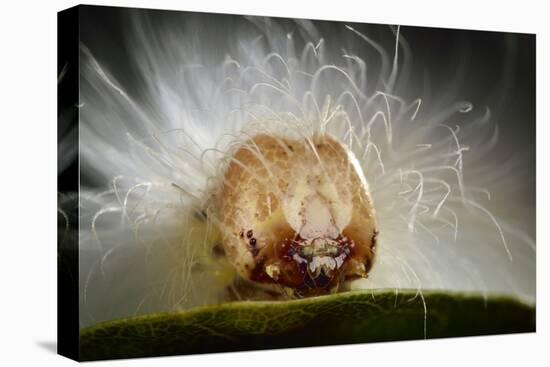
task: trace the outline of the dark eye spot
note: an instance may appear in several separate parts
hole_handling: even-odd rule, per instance
[[[253,232],[252,230],[248,230],[246,234],[247,238],[251,238],[253,236]]]
[[[213,256],[216,258],[219,258],[225,256],[225,252],[222,245],[218,243],[212,249]]]

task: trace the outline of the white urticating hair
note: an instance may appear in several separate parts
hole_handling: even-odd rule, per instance
[[[402,99],[399,92],[413,90],[406,80],[411,52],[406,41],[406,28],[388,27],[386,31],[394,42],[390,47],[378,43],[353,27],[334,23],[343,41],[330,43],[312,20],[286,21],[254,17],[238,20],[248,28],[231,27],[228,43],[202,39],[198,21],[187,15],[184,22],[154,22],[140,12],[132,17],[126,41],[139,83],[127,83],[87,44],[81,43],[80,171],[92,182],[81,187],[80,208],[80,282],[81,327],[100,321],[150,312],[174,310],[248,297],[233,288],[234,270],[215,250],[220,240],[210,196],[223,179],[224,170],[235,148],[256,134],[302,137],[330,134],[351,150],[366,178],[376,212],[379,232],[376,259],[368,278],[352,282],[351,289],[385,288],[433,289],[505,293],[530,298],[534,298],[534,242],[529,233],[519,229],[505,215],[519,205],[516,201],[493,203],[491,199],[504,170],[483,159],[498,143],[498,125],[490,120],[490,109],[459,101],[437,109],[423,110],[429,101]]]

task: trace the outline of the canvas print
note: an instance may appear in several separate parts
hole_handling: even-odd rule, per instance
[[[525,34],[334,21],[91,6],[77,6],[58,13],[58,291],[59,353],[78,360],[110,359],[527,332],[535,332],[535,34]]]

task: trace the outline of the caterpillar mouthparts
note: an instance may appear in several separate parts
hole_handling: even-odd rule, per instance
[[[306,138],[294,139],[263,134],[259,134],[239,145],[225,168],[224,180],[217,194],[216,202],[225,251],[229,260],[243,278],[266,287],[282,286],[293,291],[295,295],[304,296],[326,293],[336,288],[343,282],[361,277],[366,277],[374,262],[377,233],[375,214],[365,178],[353,154],[341,142],[326,134],[319,134]]]

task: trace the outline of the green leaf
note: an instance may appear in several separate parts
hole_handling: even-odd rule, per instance
[[[106,322],[81,330],[81,360],[91,360],[169,355],[274,348],[296,347],[433,338],[527,332],[535,332],[535,308],[510,297],[430,291],[419,295],[414,291],[377,290],[341,293],[299,300],[261,302],[255,301],[235,302],[197,308],[188,311],[153,314]]]

